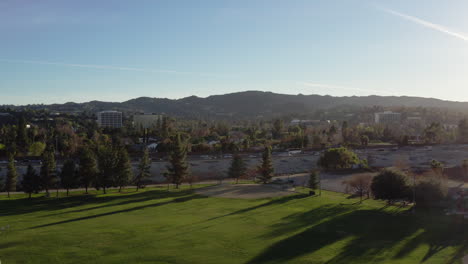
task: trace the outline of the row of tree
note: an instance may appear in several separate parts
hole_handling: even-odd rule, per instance
[[[102,189],[105,194],[108,187],[119,187],[119,192],[123,188],[131,183],[135,184],[138,189],[143,187],[147,183],[150,176],[150,168],[151,164],[148,151],[144,152],[138,167],[137,173],[134,177],[131,163],[127,151],[123,146],[107,143],[99,146],[95,154],[91,148],[85,147],[81,148],[77,159],[66,159],[60,171],[58,171],[53,148],[49,148],[42,154],[42,162],[39,173],[35,170],[33,166],[29,165],[26,172],[23,176],[20,185],[22,190],[31,197],[31,193],[37,193],[44,190],[47,196],[51,195],[49,190],[63,188],[67,190],[67,196],[70,189],[82,187],[88,194],[88,188],[94,186],[97,190]],[[11,154],[7,168],[7,172],[4,189],[9,194],[17,190],[17,181],[18,175],[15,164],[14,156]]]

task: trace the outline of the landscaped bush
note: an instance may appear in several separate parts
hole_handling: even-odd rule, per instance
[[[408,183],[407,176],[404,172],[394,169],[383,169],[378,175],[373,178],[371,186],[371,190],[373,194],[374,198],[379,199],[386,200],[390,203],[392,203],[396,200],[403,199],[408,199],[410,189]]]
[[[443,200],[446,194],[444,191],[440,181],[434,180],[428,180],[422,181],[417,184],[415,188],[415,199],[417,207],[426,207],[424,208],[436,206],[441,200]]]
[[[352,151],[343,147],[338,148],[331,148],[325,151],[321,156],[318,161],[318,166],[327,169],[342,169],[351,168],[355,165],[361,164],[361,162],[356,154]]]

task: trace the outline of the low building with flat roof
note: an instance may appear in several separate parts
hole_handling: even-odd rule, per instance
[[[398,113],[390,111],[385,111],[383,112],[376,113],[374,114],[375,120],[374,118],[375,123],[380,124],[380,123],[384,124],[393,123],[397,123],[401,121],[401,113]]]
[[[98,113],[97,114],[97,120],[98,124],[100,127],[111,128],[120,128],[123,126],[122,117],[122,112],[114,111],[103,111]]]
[[[148,128],[156,126],[157,123],[162,117],[163,116],[151,113],[145,114],[137,114],[133,116],[133,125],[138,128]]]

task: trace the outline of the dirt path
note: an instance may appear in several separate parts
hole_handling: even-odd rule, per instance
[[[195,192],[202,195],[209,196],[228,198],[253,199],[257,199],[275,197],[290,195],[296,192],[285,190],[274,187],[270,185],[254,184],[224,184],[222,185],[212,186],[204,188],[198,189]]]

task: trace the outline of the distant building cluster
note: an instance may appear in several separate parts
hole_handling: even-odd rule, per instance
[[[374,119],[375,123],[380,124],[398,123],[401,122],[401,113],[398,113],[390,111],[385,111],[383,112],[375,113],[374,115]]]
[[[295,119],[290,122],[290,126],[297,126],[295,125],[304,126],[312,126],[317,125],[330,124],[330,121],[328,120],[324,121],[320,120],[305,120]]]
[[[156,126],[157,122],[163,117],[160,115],[159,115],[152,113],[147,113],[143,114],[137,114],[133,116],[133,125],[138,128],[148,128]]]
[[[103,111],[98,113],[97,114],[97,120],[98,124],[100,127],[111,128],[120,128],[123,126],[122,117],[122,112],[114,111]]]

